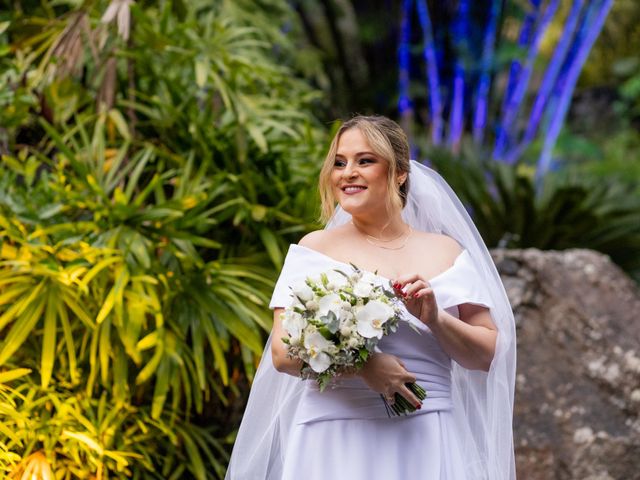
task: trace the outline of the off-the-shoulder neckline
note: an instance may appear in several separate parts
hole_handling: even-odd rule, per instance
[[[302,249],[320,256],[332,261],[332,262],[347,266],[352,267],[352,265],[348,263],[335,259],[332,257],[314,249],[297,244],[291,244],[290,246]],[[426,281],[431,284],[438,279],[454,269],[464,255],[469,253],[465,248],[460,253],[455,259],[453,264],[449,267],[443,271]],[[362,269],[359,269],[365,272],[370,273],[384,280],[390,281],[391,279],[377,273]]]

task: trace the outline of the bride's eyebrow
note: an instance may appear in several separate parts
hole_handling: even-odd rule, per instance
[[[372,156],[376,158],[377,158],[377,155],[373,152],[367,151],[363,151],[365,152],[359,152],[355,154],[355,157],[366,156]],[[344,155],[340,154],[341,153],[336,153],[335,158],[344,158]]]

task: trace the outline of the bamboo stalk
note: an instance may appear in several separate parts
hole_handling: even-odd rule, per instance
[[[474,113],[472,130],[475,143],[480,144],[482,143],[487,120],[488,108],[488,99],[491,83],[491,75],[490,71],[491,63],[495,50],[498,19],[501,13],[502,0],[492,0],[489,16],[483,42],[483,48],[479,78],[477,83],[476,96],[476,105]]]
[[[443,105],[440,90],[440,80],[439,76],[435,44],[433,37],[432,25],[430,19],[426,0],[416,0],[419,20],[422,30],[424,46],[423,47],[423,56],[426,63],[429,93],[429,101],[430,105],[432,122],[431,131],[432,141],[435,146],[441,144],[443,136],[443,121],[442,117]]]
[[[527,146],[532,142],[536,135],[544,110],[547,105],[556,81],[569,52],[572,40],[576,32],[576,28],[581,17],[581,11],[584,5],[584,0],[574,0],[571,10],[568,15],[561,38],[560,38],[545,72],[532,108],[522,140],[517,147],[511,150],[508,154],[507,163],[513,163],[519,157]]]
[[[456,47],[457,53],[454,67],[453,96],[450,114],[448,143],[454,152],[458,150],[460,141],[462,135],[464,120],[465,74],[465,69],[463,61],[466,55],[469,30],[468,26],[470,5],[468,0],[460,0],[457,15],[453,30],[456,41]]]
[[[518,42],[519,46],[524,48],[529,44],[531,37],[531,32],[537,20],[540,13],[540,8],[541,0],[530,0],[532,9],[526,15],[522,24]],[[505,112],[509,105],[509,101],[519,77],[521,67],[520,60],[514,59],[511,63],[510,70],[504,94],[501,111],[503,118]],[[503,132],[505,126],[501,119],[497,124],[496,138],[493,156],[495,158],[499,158],[505,146],[506,136]]]
[[[405,131],[409,131],[410,122],[412,111],[412,104],[409,91],[410,83],[410,67],[411,61],[410,50],[411,28],[411,15],[413,0],[404,0],[402,5],[401,16],[400,36],[398,52],[398,63],[399,67],[398,76],[399,95],[398,108],[401,120]]]
[[[506,106],[503,112],[503,117],[501,121],[502,127],[500,134],[503,138],[498,139],[499,148],[494,153],[495,158],[503,160],[506,151],[513,142],[517,133],[517,118],[528,87],[533,70],[534,63],[538,55],[541,40],[556,12],[559,5],[559,0],[550,0],[541,18],[536,27],[527,52],[527,57],[515,83],[512,93],[506,101]]]
[[[609,12],[613,4],[613,0],[600,0],[594,2],[590,5],[582,27],[580,36],[577,40],[574,48],[575,54],[567,63],[560,80],[556,82],[558,94],[556,107],[554,112],[550,112],[550,121],[545,137],[544,146],[537,165],[536,178],[539,182],[551,166],[551,157],[552,151],[558,137],[571,101],[573,92],[581,71],[590,51],[602,28]]]

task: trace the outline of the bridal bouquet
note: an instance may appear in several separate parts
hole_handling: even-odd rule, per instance
[[[382,337],[396,331],[402,316],[398,298],[393,291],[378,284],[376,275],[363,271],[352,265],[354,271],[350,275],[337,269],[328,271],[315,278],[307,278],[305,282],[292,286],[293,302],[281,315],[283,328],[289,336],[283,338],[289,357],[303,360],[301,375],[303,379],[315,378],[321,391],[338,375],[356,371],[362,367]],[[395,402],[391,405],[382,397],[388,410],[396,415],[414,411],[416,407],[396,393]],[[418,385],[413,383],[406,386],[422,401],[427,393]]]

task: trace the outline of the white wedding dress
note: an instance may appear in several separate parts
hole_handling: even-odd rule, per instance
[[[466,480],[475,458],[467,456],[459,437],[451,396],[451,375],[452,361],[426,326],[405,310],[405,319],[418,329],[420,334],[402,321],[397,332],[383,338],[378,345],[381,351],[398,356],[428,393],[421,409],[407,416],[389,417],[380,395],[370,390],[359,376],[340,380],[321,393],[313,380],[306,381],[291,422],[286,444],[282,446],[282,480],[383,480],[410,479],[433,480]],[[451,267],[430,280],[439,307],[458,317],[458,304],[471,303],[490,308],[491,303],[467,251],[463,250]],[[270,304],[271,308],[288,306],[291,301],[290,286],[308,277],[333,269],[350,272],[351,266],[306,247],[291,245]],[[388,284],[388,279],[378,276],[380,283]]]

